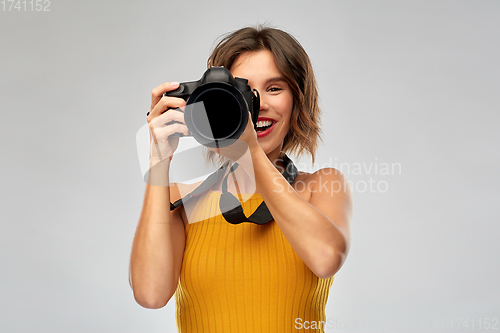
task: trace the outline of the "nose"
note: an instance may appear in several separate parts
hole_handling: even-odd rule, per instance
[[[260,95],[260,107],[259,111],[267,110],[269,106],[268,106],[266,98],[264,95]]]

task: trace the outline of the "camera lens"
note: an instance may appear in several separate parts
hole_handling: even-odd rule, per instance
[[[194,102],[195,104],[191,115],[193,123],[198,133],[207,138],[218,140],[230,137],[239,129],[242,121],[242,108],[239,101],[234,94],[225,89],[217,88],[209,88],[199,94]]]

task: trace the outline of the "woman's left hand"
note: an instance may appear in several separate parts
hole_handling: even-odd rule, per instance
[[[249,148],[253,148],[257,146],[259,146],[257,139],[256,130],[255,132],[254,124],[251,118],[251,114],[249,111],[247,125],[244,131],[240,137],[239,140],[240,140],[246,143]]]
[[[221,155],[234,161],[238,160],[242,156],[250,149],[261,148],[257,140],[257,137],[253,122],[252,121],[250,111],[249,113],[248,121],[244,131],[237,141],[230,145],[219,149],[213,148],[208,148],[211,150]]]

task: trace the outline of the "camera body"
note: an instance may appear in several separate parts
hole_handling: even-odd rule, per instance
[[[235,142],[241,135],[245,129],[248,121],[249,111],[255,127],[258,118],[260,106],[260,98],[257,90],[251,90],[247,80],[243,78],[233,77],[229,70],[223,67],[210,67],[203,75],[200,80],[196,81],[180,83],[179,87],[175,90],[167,92],[162,96],[180,97],[186,101],[186,106],[184,112],[185,123],[189,130],[190,135],[194,137],[200,144],[213,148],[225,147]]]

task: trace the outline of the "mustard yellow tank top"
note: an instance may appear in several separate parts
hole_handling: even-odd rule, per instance
[[[186,224],[186,238],[184,256],[178,285],[175,295],[175,313],[178,333],[245,333],[257,333],[324,332],[326,318],[325,308],[334,277],[323,279],[319,278],[306,266],[293,249],[274,220],[264,225],[258,225],[251,223],[231,224],[224,220],[219,209],[220,192],[209,191],[198,200],[189,221],[201,221]],[[244,213],[248,216],[255,211],[262,200],[261,195],[257,193],[252,195],[242,195]],[[314,320],[318,329],[298,329],[306,320],[311,324]]]

